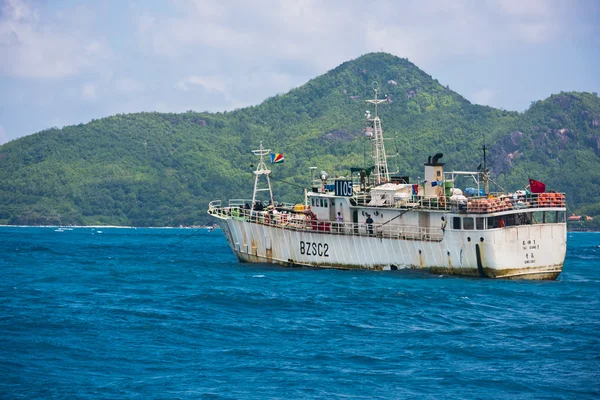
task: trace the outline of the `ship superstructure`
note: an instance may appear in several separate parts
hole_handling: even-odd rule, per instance
[[[378,105],[385,101],[378,98],[378,91],[375,85],[375,99],[367,101],[375,106],[375,114],[366,113],[367,131],[372,142],[374,167],[367,169],[353,169],[351,177],[331,179],[322,172],[306,192],[303,204],[276,204],[271,187],[270,172],[263,159],[271,152],[262,146],[253,152],[259,159],[255,173],[255,184],[252,200],[230,200],[226,206],[219,199],[210,203],[208,213],[216,218],[237,258],[242,262],[260,262],[291,266],[302,266],[328,268],[390,270],[406,268],[421,268],[437,273],[495,278],[554,279],[561,273],[566,253],[566,211],[564,194],[551,192],[535,193],[525,190],[510,192],[488,192],[489,176],[486,163],[479,171],[444,171],[443,155],[439,153],[429,157],[425,163],[423,179],[410,183],[408,178],[391,176],[388,167],[381,121],[378,114]],[[473,187],[462,190],[454,185],[460,180],[470,180]],[[266,201],[256,200],[261,192],[268,192]]]

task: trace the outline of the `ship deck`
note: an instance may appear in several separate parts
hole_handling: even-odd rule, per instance
[[[333,235],[370,236],[382,238],[439,242],[443,240],[444,232],[441,227],[425,227],[395,223],[390,220],[382,222],[362,223],[341,222],[316,220],[313,214],[302,206],[286,205],[259,211],[243,208],[248,201],[238,199],[229,201],[229,206],[222,207],[221,201],[217,200],[210,203],[208,213],[216,218],[231,219],[289,230],[311,232]],[[490,221],[485,230],[508,228],[513,225],[528,224],[534,225],[550,222],[559,222],[557,216],[547,220],[545,214],[541,219],[529,218],[520,222],[515,217],[514,221],[503,227],[494,226],[490,222],[504,215],[543,212],[564,212],[564,196],[551,196],[531,195],[519,197],[501,196],[490,198],[472,198],[464,204],[459,204],[448,201],[443,203],[436,199],[421,199],[417,202],[378,207],[398,210],[398,215],[408,212],[434,212],[440,215],[459,215],[486,218]],[[366,205],[358,205],[355,207],[369,207]]]

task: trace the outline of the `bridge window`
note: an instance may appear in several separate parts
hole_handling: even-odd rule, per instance
[[[505,218],[506,226],[511,226],[518,225],[518,222],[516,218],[516,214],[507,214]]]
[[[461,230],[461,218],[459,217],[453,217],[453,229]]]
[[[476,229],[479,230],[483,230],[485,229],[484,224],[485,219],[481,217],[477,217],[479,218],[476,218]]]
[[[490,229],[498,228],[504,226],[512,226],[527,225],[539,223],[543,223],[545,217],[547,223],[548,219],[545,215],[544,217],[544,212],[537,212],[533,215],[530,213],[508,214],[503,216],[497,217],[489,217],[487,220],[487,227]],[[503,221],[504,225],[501,224],[501,220]]]
[[[532,223],[532,218],[531,213],[521,213],[515,215],[516,223],[516,225],[528,225]]]
[[[474,228],[474,221],[472,217],[467,217],[463,218],[463,229],[468,230],[473,230]]]
[[[487,223],[488,229],[492,229],[499,228],[503,226],[505,226],[505,221],[503,217],[488,217],[488,219]]]

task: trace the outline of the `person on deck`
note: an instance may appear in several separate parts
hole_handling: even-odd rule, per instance
[[[447,224],[447,220],[446,222],[445,217],[441,217],[441,229],[444,234],[445,232],[445,231]]]
[[[343,217],[341,214],[341,212],[338,212],[336,218],[337,231],[340,233],[343,222]]]
[[[366,225],[367,223],[367,230],[369,235],[373,235],[373,225],[372,225],[374,221],[373,220],[370,214],[367,214]]]

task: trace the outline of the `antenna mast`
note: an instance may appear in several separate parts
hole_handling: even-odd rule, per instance
[[[483,167],[482,179],[484,183],[484,192],[486,195],[489,194],[489,176],[487,166],[487,161],[486,152],[487,148],[484,142],[483,148],[482,146],[484,162]]]
[[[274,204],[273,195],[269,175],[272,170],[267,169],[266,165],[264,161],[264,156],[270,154],[271,150],[269,149],[264,149],[261,140],[260,144],[260,148],[257,150],[252,150],[252,153],[259,156],[259,161],[257,167],[255,171],[253,171],[255,175],[255,180],[251,207],[253,208],[255,204],[257,192],[262,191],[269,191],[269,197],[273,206]],[[267,187],[259,188],[259,179],[263,174],[266,179],[267,183]]]
[[[389,171],[387,163],[387,158],[385,150],[383,134],[380,119],[378,115],[378,105],[387,101],[384,99],[378,99],[378,82],[373,82],[372,86],[375,93],[375,99],[371,100],[366,100],[367,102],[375,105],[375,115],[372,119],[369,111],[366,112],[366,119],[373,124],[374,133],[372,139],[374,140],[373,147],[373,157],[375,165],[375,184],[378,185],[389,181]]]

